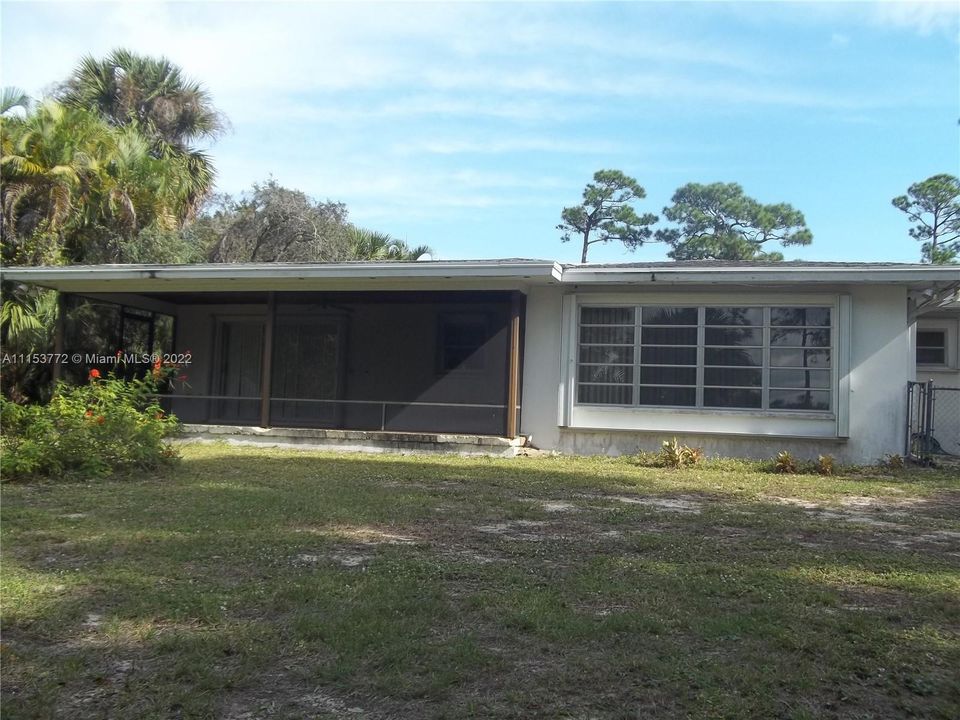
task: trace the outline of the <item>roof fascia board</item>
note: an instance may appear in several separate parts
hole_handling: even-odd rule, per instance
[[[853,283],[870,284],[883,283],[954,282],[960,279],[960,270],[953,268],[834,268],[828,267],[786,268],[727,267],[708,270],[697,268],[638,268],[625,271],[621,268],[614,269],[564,268],[562,283],[591,284],[706,284],[792,282],[813,283]]]
[[[563,267],[554,262],[497,263],[398,263],[302,266],[279,265],[235,266],[136,266],[1,268],[0,279],[34,284],[66,292],[133,292],[230,291],[353,289],[409,289],[445,286],[450,289],[465,286],[484,288],[494,286],[498,289],[523,289],[530,285],[560,282]]]
[[[554,262],[519,262],[512,263],[362,263],[304,266],[277,264],[226,264],[222,265],[126,266],[10,267],[0,269],[0,275],[9,280],[30,282],[41,278],[86,280],[93,279],[159,279],[163,280],[233,278],[313,278],[362,279],[401,278],[406,279],[472,277],[482,278],[493,277],[552,277],[559,280],[563,267]]]

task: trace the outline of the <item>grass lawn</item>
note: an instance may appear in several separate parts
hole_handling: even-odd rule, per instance
[[[94,483],[2,485],[2,706],[4,718],[550,718],[960,718],[960,480],[955,473],[922,470],[834,477],[768,475],[749,463],[719,462],[707,468],[670,471],[609,459],[532,458],[378,457],[210,446],[186,446],[182,462],[161,476]]]

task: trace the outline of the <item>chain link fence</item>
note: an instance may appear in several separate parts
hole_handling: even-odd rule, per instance
[[[937,386],[932,382],[908,382],[908,416],[905,451],[905,456],[913,460],[924,461],[939,457],[960,457],[960,388],[944,387]]]

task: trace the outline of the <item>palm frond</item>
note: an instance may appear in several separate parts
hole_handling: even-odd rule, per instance
[[[0,93],[0,115],[5,115],[12,110],[18,108],[25,110],[29,110],[31,100],[28,94],[23,90],[18,87],[4,87]]]

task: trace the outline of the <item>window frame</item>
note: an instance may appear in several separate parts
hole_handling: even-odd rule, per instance
[[[730,434],[846,438],[850,429],[851,358],[850,351],[853,311],[853,300],[849,293],[804,293],[776,291],[726,293],[697,290],[685,292],[666,287],[662,292],[596,292],[566,293],[562,298],[561,382],[557,408],[557,423],[560,428],[599,430],[618,430],[664,432],[701,432],[726,435]],[[641,405],[615,405],[580,403],[577,396],[577,363],[579,355],[579,326],[580,308],[587,305],[605,307],[654,305],[674,307],[691,306],[794,307],[801,306],[831,308],[831,350],[831,410],[804,410]]]
[[[913,359],[916,370],[935,371],[958,371],[958,356],[960,352],[958,342],[958,327],[960,320],[942,317],[925,318],[918,319],[914,336],[913,351]],[[944,339],[944,363],[922,363],[918,361],[917,356],[919,349],[919,336],[920,332],[934,332],[943,333]]]
[[[926,328],[920,327],[917,332],[916,353],[916,364],[921,367],[943,368],[948,366],[949,333],[946,328]],[[920,360],[919,356],[921,349],[932,350],[938,350],[942,352],[943,358],[942,362],[924,362]],[[920,345],[920,334],[939,335],[943,341],[938,345]]]
[[[435,375],[441,377],[453,374],[458,375],[481,375],[488,371],[489,362],[487,346],[491,339],[492,320],[489,312],[452,312],[444,311],[437,315],[436,334]],[[473,323],[482,324],[484,329],[484,339],[477,347],[474,353],[477,357],[477,365],[473,367],[466,367],[462,364],[452,368],[445,368],[447,345],[445,341],[445,327],[449,324],[458,320]]]

